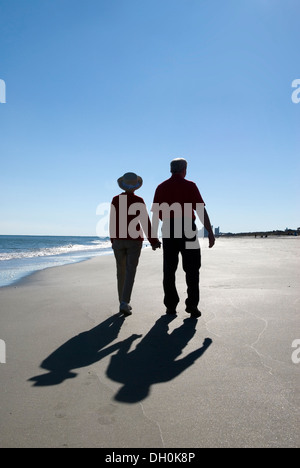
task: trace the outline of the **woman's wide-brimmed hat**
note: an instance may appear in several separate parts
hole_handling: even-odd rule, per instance
[[[127,192],[133,192],[138,189],[142,186],[143,182],[142,178],[136,174],[131,172],[124,174],[123,176],[118,179],[118,184],[122,190],[124,190]]]

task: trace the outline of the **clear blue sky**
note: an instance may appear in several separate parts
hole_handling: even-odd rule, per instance
[[[176,157],[185,157],[189,162],[187,178],[196,182],[205,201],[212,223],[224,232],[233,232],[295,228],[300,227],[299,206],[300,105],[292,102],[292,81],[300,78],[300,0],[0,0],[0,78],[6,82],[6,103],[0,104],[0,234],[95,235],[97,222],[96,210],[99,203],[109,202],[120,191],[115,180],[126,172],[133,171],[144,177],[144,185],[139,192],[150,208],[156,186],[169,177],[169,162]]]

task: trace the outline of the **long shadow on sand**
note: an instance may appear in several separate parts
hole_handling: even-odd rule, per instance
[[[175,317],[164,315],[158,319],[154,326],[132,351],[129,350],[135,341],[143,336],[134,334],[125,340],[109,345],[116,340],[124,322],[124,317],[118,314],[109,318],[91,330],[82,333],[72,338],[57,349],[42,362],[40,367],[49,372],[30,378],[29,381],[34,382],[33,386],[50,386],[60,384],[66,380],[76,377],[76,373],[71,371],[93,364],[115,352],[106,371],[108,377],[112,380],[124,384],[114,398],[118,402],[135,403],[143,400],[148,396],[152,385],[163,382],[168,382],[180,375],[183,371],[194,364],[198,360],[213,342],[210,338],[205,338],[202,346],[181,359],[177,359],[182,353],[184,349],[196,333],[197,319],[186,318],[181,326],[169,334],[169,325]]]
[[[77,373],[71,372],[74,369],[85,367],[99,361],[105,357],[119,349],[121,343],[116,343],[108,347],[109,344],[116,340],[124,322],[124,316],[120,316],[120,314],[116,314],[89,331],[84,332],[72,338],[56,350],[41,363],[41,368],[50,372],[48,373],[30,378],[29,381],[35,382],[33,386],[46,386],[57,385],[63,382],[67,379],[76,377]]]
[[[133,351],[129,352],[131,346],[133,342],[133,336],[119,344],[119,350],[117,354],[111,357],[110,365],[107,370],[107,376],[112,380],[122,383],[123,385],[115,397],[115,401],[130,403],[136,403],[145,399],[148,395],[153,384],[171,381],[192,365],[199,359],[212,343],[211,338],[205,338],[202,346],[181,359],[175,359],[181,355],[183,350],[196,333],[196,328],[197,320],[189,318],[185,319],[182,325],[169,334],[169,324],[175,317],[165,315],[158,319],[154,326],[136,347]]]

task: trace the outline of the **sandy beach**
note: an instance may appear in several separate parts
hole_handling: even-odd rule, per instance
[[[217,239],[214,249],[208,249],[208,240],[201,241],[202,252],[200,320],[190,319],[184,308],[186,289],[182,269],[178,271],[177,282],[181,300],[176,318],[166,316],[163,304],[161,251],[143,250],[132,297],[133,315],[125,319],[118,314],[115,262],[113,255],[102,256],[82,263],[47,269],[32,275],[16,285],[0,289],[0,338],[6,344],[6,363],[0,364],[0,447],[71,447],[139,448],[264,447],[299,447],[299,365],[293,358],[293,341],[300,339],[299,320],[299,305],[300,293],[299,268],[300,238],[258,238]]]

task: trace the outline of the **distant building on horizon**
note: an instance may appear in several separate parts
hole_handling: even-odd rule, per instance
[[[203,227],[199,230],[198,237],[203,238],[208,238],[208,231]],[[212,225],[212,229],[216,237],[220,235],[220,227],[215,228],[215,230],[213,226]]]
[[[208,232],[204,227],[204,238],[208,238],[209,236],[208,237]],[[212,224],[212,231],[214,231],[214,228]]]

